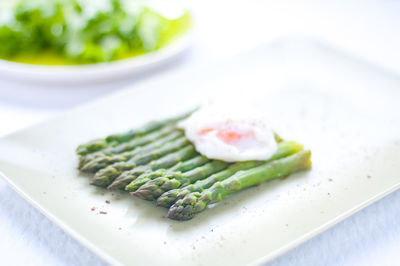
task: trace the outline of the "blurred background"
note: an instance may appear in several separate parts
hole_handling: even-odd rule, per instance
[[[400,2],[392,0],[376,1],[269,1],[265,0],[229,1],[222,0],[218,1],[185,1],[190,6],[195,20],[194,41],[189,50],[172,63],[144,75],[116,81],[111,83],[80,86],[58,86],[10,81],[3,76],[0,81],[0,122],[0,135],[5,134],[37,122],[48,117],[100,96],[122,88],[143,78],[153,78],[162,71],[178,71],[185,68],[208,64],[247,50],[262,43],[290,36],[307,36],[312,38],[324,40],[328,43],[365,60],[381,66],[391,71],[400,73],[400,55],[397,51],[400,44],[399,23]]]
[[[300,36],[321,40],[343,51],[394,73],[400,74],[400,54],[397,49],[400,45],[400,1],[391,0],[345,1],[315,1],[225,0],[213,1],[209,0],[193,1],[184,2],[190,7],[194,17],[194,39],[190,48],[173,61],[143,74],[104,83],[80,85],[58,85],[31,83],[0,77],[0,136],[28,126],[58,114],[86,102],[124,88],[124,86],[145,80],[157,78],[157,74],[209,65],[218,60],[238,54],[261,44],[281,38]],[[395,265],[394,259],[399,257],[400,225],[397,223],[400,213],[397,207],[400,203],[400,193],[396,192],[348,219],[314,239],[272,262],[271,265]],[[5,245],[5,241],[13,247],[8,253],[2,255],[2,260],[30,265],[103,265],[102,261],[78,244],[34,209],[0,180],[0,232],[1,237],[0,246]],[[56,235],[62,240],[65,253],[60,251],[60,244],[52,239],[52,235]],[[45,230],[32,226],[27,222],[33,217]],[[378,216],[387,210],[392,212],[392,217]],[[25,221],[11,222],[9,216],[14,218],[23,217]],[[369,234],[375,241],[366,241],[365,234]],[[26,256],[17,255],[26,251]],[[383,233],[375,228],[385,229]],[[331,248],[330,254],[325,247]]]

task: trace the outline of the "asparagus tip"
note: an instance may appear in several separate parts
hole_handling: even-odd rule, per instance
[[[150,190],[144,189],[139,189],[139,190],[132,192],[129,193],[132,195],[138,197],[145,200],[150,200],[148,201],[154,200],[154,197]]]
[[[90,162],[84,165],[79,168],[82,172],[92,172],[94,168],[94,165]]]
[[[90,182],[91,185],[99,186],[104,187],[108,185],[107,179],[106,181],[104,178],[97,178],[95,177],[91,179]]]
[[[166,192],[159,197],[156,202],[157,206],[159,206],[169,208],[177,199],[178,193],[179,195],[179,190],[175,189],[173,189],[171,190]]]
[[[176,202],[176,203],[171,206],[168,212],[168,217],[172,219],[177,220],[183,221],[192,219],[195,213],[199,212],[204,209],[208,205],[203,202],[202,201],[200,197],[202,193],[196,192],[189,194],[184,198],[177,201]]]
[[[108,186],[107,187],[108,190],[113,190],[122,189],[125,187],[123,186],[122,186],[121,182],[120,182],[117,180],[116,180],[113,182]]]

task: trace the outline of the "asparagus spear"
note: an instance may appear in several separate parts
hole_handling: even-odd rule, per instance
[[[171,168],[168,170],[173,171],[185,172],[193,169],[206,163],[210,161],[210,159],[204,156],[200,155],[189,160],[180,162],[175,165]]]
[[[104,139],[94,139],[96,140],[92,140],[84,144],[79,145],[76,150],[76,152],[77,154],[82,156],[88,154],[98,151],[107,147],[112,147],[118,144],[116,143],[109,143]]]
[[[95,159],[100,157],[104,157],[108,155],[117,154],[135,149],[137,147],[145,145],[165,136],[177,130],[174,125],[167,125],[159,130],[155,130],[155,131],[143,136],[137,137],[125,143],[122,143],[117,146],[113,147],[108,147],[99,151],[82,156],[80,158],[78,169],[82,168],[86,164]]]
[[[130,192],[136,191],[139,187],[151,180],[156,179],[154,178],[165,176],[167,173],[172,172],[186,172],[195,168],[201,166],[210,161],[207,157],[200,155],[189,160],[177,163],[176,165],[169,169],[168,170],[164,169],[160,169],[156,171],[150,172],[145,173],[139,176],[126,186],[125,189],[126,190]]]
[[[114,180],[112,184],[107,187],[110,189],[124,189],[126,185],[133,181],[137,177],[147,171],[153,171],[157,170],[161,168],[168,168],[174,165],[179,162],[190,158],[196,155],[197,153],[193,145],[191,144],[173,153],[168,154],[165,156],[157,160],[155,160],[146,165],[139,167],[137,167],[131,170],[124,172]]]
[[[144,135],[160,128],[166,125],[176,123],[176,122],[185,118],[192,114],[196,109],[189,112],[170,118],[162,120],[156,121],[152,121],[145,124],[138,128],[130,130],[126,132],[119,134],[110,135],[104,139],[96,139],[80,145],[77,147],[76,151],[78,155],[84,155],[98,151],[107,147],[111,147],[130,140],[134,137]]]
[[[220,172],[214,174],[205,179],[198,181],[190,185],[177,189],[173,189],[166,192],[160,196],[157,200],[157,205],[165,207],[169,207],[175,202],[179,199],[184,198],[188,194],[192,192],[201,191],[210,187],[216,182],[225,180],[237,172],[242,170],[246,170],[271,161],[282,158],[297,152],[303,149],[302,145],[295,142],[289,141],[285,141],[278,144],[278,149],[274,155],[270,159],[266,161],[256,161],[238,162],[233,164],[226,169]]]
[[[138,155],[147,153],[153,150],[161,147],[169,142],[183,136],[183,132],[179,130],[180,131],[175,131],[168,135],[144,146],[138,147],[132,151],[125,152],[120,154],[110,155],[101,156],[90,161],[83,166],[79,169],[84,172],[95,172],[99,170],[115,163],[125,162]]]
[[[149,181],[155,179],[159,177],[163,177],[173,173],[173,172],[167,169],[159,169],[155,171],[149,171],[144,173],[140,175],[125,187],[125,191],[126,190],[129,192],[133,192],[137,190],[140,187],[145,184]]]
[[[137,190],[135,192],[131,192],[131,194],[143,199],[149,200],[153,200],[157,198],[165,192],[169,190],[193,183],[198,180],[203,179],[207,177],[212,174],[224,169],[229,165],[229,163],[222,161],[215,160],[202,166],[185,173],[175,172],[169,173],[165,176],[159,177],[148,182],[142,186]]]
[[[113,180],[117,177],[124,171],[132,169],[138,166],[147,164],[151,161],[159,158],[172,152],[174,152],[190,143],[190,141],[184,137],[181,137],[157,149],[152,150],[146,153],[137,155],[126,162],[122,162],[114,164],[109,167],[104,168],[97,172],[93,179],[91,180],[91,184],[101,186],[107,186],[111,184]]]
[[[285,158],[273,161],[259,166],[252,169],[238,172],[229,178],[214,184],[209,188],[202,192],[194,192],[189,194],[182,199],[178,200],[169,210],[168,215],[169,218],[177,220],[188,220],[193,218],[194,214],[201,212],[210,204],[220,201],[226,196],[232,193],[246,188],[252,186],[257,185],[275,178],[282,178],[298,171],[309,169],[311,166],[310,156],[311,158],[311,153],[308,149],[307,151],[301,151]]]

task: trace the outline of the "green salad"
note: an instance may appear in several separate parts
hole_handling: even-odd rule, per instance
[[[190,26],[191,19],[188,12],[183,12],[180,16],[170,19],[137,1],[121,0],[99,0],[95,1],[75,0],[23,0],[10,7],[8,12],[4,12],[0,19],[0,58],[12,61],[25,63],[58,65],[63,64],[88,64],[113,61],[135,56],[154,51],[169,44],[181,34],[187,31]]]

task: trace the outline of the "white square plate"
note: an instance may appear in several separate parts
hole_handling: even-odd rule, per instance
[[[202,68],[164,75],[72,111],[52,120],[8,136],[0,140],[0,169],[4,178],[23,196],[62,228],[101,257],[113,264],[138,265],[228,265],[259,264],[271,259],[315,235],[355,212],[398,188],[400,184],[400,124],[399,119],[400,79],[396,76],[352,58],[315,41],[283,40],[272,44],[265,45],[242,55]],[[266,113],[272,125],[284,138],[299,141],[313,152],[313,167],[311,171],[297,174],[283,180],[277,180],[235,194],[189,221],[177,222],[165,218],[166,210],[123,193],[112,193],[89,185],[87,177],[80,175],[76,169],[77,159],[74,152],[77,145],[90,139],[131,128],[152,119],[168,116],[186,110],[202,101],[217,98],[232,98],[237,96],[256,105]],[[98,214],[103,210],[108,214]]]

